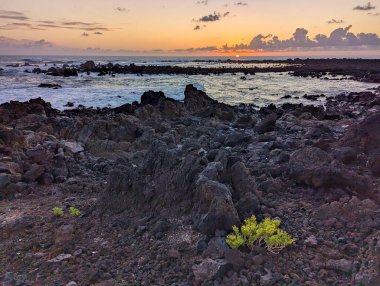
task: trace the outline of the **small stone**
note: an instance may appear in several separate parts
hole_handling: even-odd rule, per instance
[[[79,143],[77,142],[73,142],[65,141],[63,142],[64,150],[67,152],[69,152],[73,154],[79,153],[84,151],[84,150],[83,146]]]
[[[229,248],[227,244],[226,243],[225,238],[219,237],[213,237],[209,242],[207,248],[204,252],[202,256],[216,259],[214,258],[223,258],[227,250],[229,250]]]
[[[330,218],[329,218],[324,222],[324,226],[329,227],[331,227],[336,226],[334,225],[338,222],[336,218],[332,217]]]
[[[265,259],[264,255],[260,254],[256,255],[251,258],[253,265],[258,266],[264,264],[265,260]]]
[[[67,259],[71,258],[73,256],[70,254],[61,254],[56,257],[50,260],[47,261],[53,263],[57,262],[60,262]]]
[[[35,181],[44,173],[45,169],[42,165],[35,164],[34,163],[24,175],[24,180],[27,182],[33,182]]]
[[[262,285],[266,285],[264,286],[271,285],[274,283],[273,278],[272,272],[269,270],[265,268],[266,274],[260,277],[261,286]]]
[[[245,142],[249,140],[250,138],[250,136],[243,133],[235,132],[230,134],[226,137],[226,138],[224,142],[225,145],[231,147],[233,147],[243,142]]]
[[[63,252],[70,249],[74,246],[75,240],[75,229],[73,225],[69,224],[70,225],[64,225],[58,228],[55,233],[54,236],[54,248],[56,252],[56,253]]]
[[[175,249],[171,248],[168,252],[168,256],[171,258],[178,259],[180,257],[180,253]]]
[[[256,128],[257,133],[262,134],[273,130],[277,121],[278,117],[276,113],[272,113],[268,115],[257,124],[255,130]]]
[[[228,268],[228,264],[225,260],[219,259],[215,260],[208,258],[199,264],[192,267],[194,273],[195,279],[198,283],[204,283],[210,280],[223,277],[227,272],[229,267]]]
[[[1,285],[6,286],[11,286],[15,285],[16,281],[14,273],[10,272],[9,272],[5,273],[5,274],[3,278],[3,284]]]
[[[202,254],[207,248],[207,242],[204,240],[199,240],[197,243],[196,248],[197,246],[197,252],[198,254]]]
[[[347,273],[351,273],[353,266],[353,262],[346,259],[335,260],[329,259],[326,264],[326,268],[329,269],[341,272]]]
[[[58,84],[40,83],[38,87],[41,88],[50,88],[55,89],[62,88],[62,86]]]
[[[304,243],[306,243],[304,244],[310,247],[314,247],[318,245],[318,242],[315,236],[313,235],[312,235],[306,239]]]
[[[66,102],[68,103],[64,106],[67,107],[74,107],[74,103],[72,102]]]
[[[72,281],[68,283],[67,282],[66,286],[77,286],[77,283],[74,281]]]
[[[54,180],[54,178],[52,174],[48,173],[45,172],[41,177],[40,179],[40,183],[43,185],[47,186],[51,186],[53,184]]]
[[[245,254],[238,250],[236,250],[228,249],[225,254],[225,258],[226,260],[232,267],[235,271],[239,271],[242,267],[243,268],[247,259],[246,255],[243,255]]]
[[[165,219],[163,219],[156,222],[152,229],[153,234],[162,233],[164,233],[170,229],[170,223]]]

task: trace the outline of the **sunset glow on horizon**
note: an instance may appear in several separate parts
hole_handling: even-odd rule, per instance
[[[297,55],[308,54],[315,55],[346,54],[380,55],[380,0],[373,0],[368,7],[366,1],[350,0],[315,1],[293,0],[288,1],[276,0],[265,1],[251,0],[242,1],[196,0],[186,0],[182,1],[166,0],[149,1],[145,0],[121,0],[101,1],[87,0],[77,1],[71,0],[61,1],[35,0],[31,1],[19,0],[2,0],[0,4],[0,54],[103,54],[126,55],[226,55],[230,56],[263,55]]]

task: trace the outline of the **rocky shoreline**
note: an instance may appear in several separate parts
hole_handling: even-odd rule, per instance
[[[139,103],[128,104],[114,109],[79,109],[60,111],[53,109],[49,103],[37,98],[24,103],[12,102],[0,105],[0,266],[0,281],[5,285],[307,285],[380,285],[380,91],[354,93],[327,99],[325,107],[288,104],[277,106],[271,105],[259,110],[247,105],[231,106],[214,101],[205,93],[190,85],[186,87],[184,102],[174,101],[160,92],[146,92]],[[230,250],[224,241],[233,224],[237,224],[253,214],[261,220],[265,217],[280,217],[284,229],[298,240],[295,244],[275,256],[260,248],[252,250]],[[51,210],[59,206],[66,211],[71,205],[82,211],[79,217],[55,217]],[[352,76],[377,80],[379,74],[357,70]],[[335,72],[348,75],[344,70]]]
[[[288,59],[290,60],[266,61],[235,61],[231,60],[216,62],[225,66],[219,67],[186,67],[167,65],[137,65],[133,64],[125,65],[109,63],[107,64],[97,64],[93,61],[88,61],[80,65],[68,65],[56,66],[45,69],[38,67],[31,69],[26,69],[25,72],[39,74],[43,73],[47,75],[69,77],[91,72],[98,73],[99,76],[115,76],[115,74],[128,74],[147,75],[158,74],[181,75],[208,75],[212,74],[219,75],[229,73],[233,74],[240,73],[253,75],[256,73],[287,72],[294,76],[305,77],[312,77],[328,79],[327,74],[334,77],[341,76],[346,76],[354,80],[372,83],[380,83],[380,60],[350,59]],[[258,66],[250,67],[244,66],[244,64],[269,64],[269,66]],[[229,66],[229,64],[237,64],[242,66]],[[208,61],[194,61],[197,62],[210,62]],[[29,63],[26,67],[30,67]]]

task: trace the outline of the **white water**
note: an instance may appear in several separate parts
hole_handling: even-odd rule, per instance
[[[114,107],[140,100],[141,95],[147,90],[162,91],[169,97],[180,100],[184,98],[183,92],[186,84],[192,84],[205,91],[213,98],[229,104],[252,103],[261,106],[271,103],[278,104],[286,102],[313,104],[320,104],[324,101],[317,102],[309,101],[302,98],[303,94],[324,94],[329,97],[344,93],[363,91],[379,86],[377,84],[364,83],[351,80],[329,80],[294,77],[285,73],[261,73],[246,76],[247,80],[240,79],[243,74],[232,75],[228,74],[203,76],[205,75],[146,75],[142,76],[118,74],[114,77],[106,76],[100,77],[95,74],[88,75],[82,74],[78,77],[71,77],[67,78],[25,73],[24,70],[31,70],[36,67],[46,69],[55,64],[59,66],[64,63],[73,64],[78,64],[86,61],[86,59],[74,57],[73,58],[63,57],[31,58],[27,61],[34,66],[7,67],[6,65],[18,63],[25,64],[25,57],[0,57],[0,68],[4,69],[0,74],[0,103],[12,100],[25,101],[33,98],[40,97],[49,102],[56,108],[63,109],[67,101],[74,102],[76,106],[81,104],[87,107]],[[230,66],[229,64],[193,62],[190,58],[98,58],[94,61],[104,63],[110,62],[124,64],[134,63],[139,64],[146,64],[190,66]],[[58,89],[38,88],[39,83],[55,83],[60,85],[64,88]],[[292,99],[280,99],[286,95],[291,95]]]

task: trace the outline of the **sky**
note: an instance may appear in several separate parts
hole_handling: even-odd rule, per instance
[[[380,0],[365,1],[357,0],[165,0],[0,0],[0,54],[64,54],[135,55],[238,55],[300,55],[305,54],[322,55],[347,54],[380,55]]]

